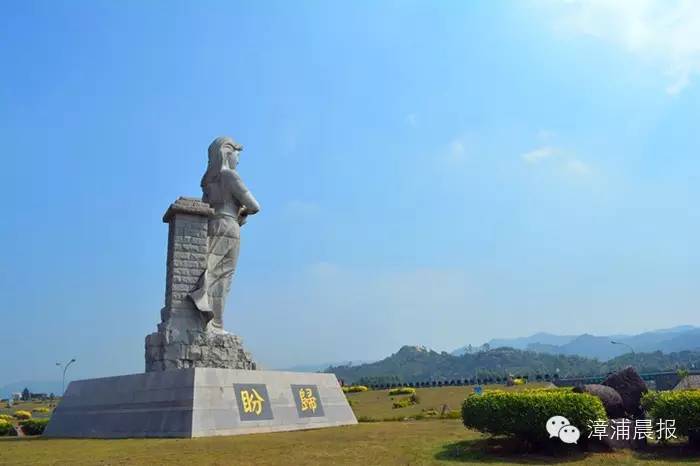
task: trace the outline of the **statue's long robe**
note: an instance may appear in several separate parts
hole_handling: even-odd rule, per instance
[[[229,293],[239,254],[240,240],[240,226],[236,218],[224,215],[220,215],[210,218],[208,228],[208,251],[206,268],[193,291],[189,295],[197,308],[203,315],[206,323],[211,322],[211,327],[223,330],[223,314],[226,298]]]

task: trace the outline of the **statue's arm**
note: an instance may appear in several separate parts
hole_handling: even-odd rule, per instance
[[[224,169],[222,172],[222,177],[228,189],[241,206],[242,210],[241,215],[243,216],[252,215],[260,211],[260,205],[252,194],[247,188],[236,171],[229,169]]]

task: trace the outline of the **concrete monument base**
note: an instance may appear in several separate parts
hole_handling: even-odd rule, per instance
[[[71,382],[44,433],[44,437],[103,438],[176,437],[197,437],[295,430],[355,424],[356,419],[334,374],[203,368],[189,368]]]

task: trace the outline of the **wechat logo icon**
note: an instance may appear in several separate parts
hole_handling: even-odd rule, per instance
[[[569,444],[576,444],[580,436],[580,432],[578,428],[570,424],[567,418],[560,416],[554,416],[549,418],[545,427],[550,436],[550,438],[557,437],[563,442]]]

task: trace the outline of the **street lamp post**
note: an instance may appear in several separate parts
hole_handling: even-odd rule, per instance
[[[621,345],[628,347],[633,355],[635,354],[635,352],[632,346],[623,342],[616,341],[612,340],[610,343],[612,344]]]
[[[58,362],[55,364],[60,367],[62,366],[63,368],[62,381],[62,389],[61,396],[62,398],[65,392],[65,382],[66,372],[69,366],[75,362],[77,362],[75,358],[72,359],[65,364]]]

